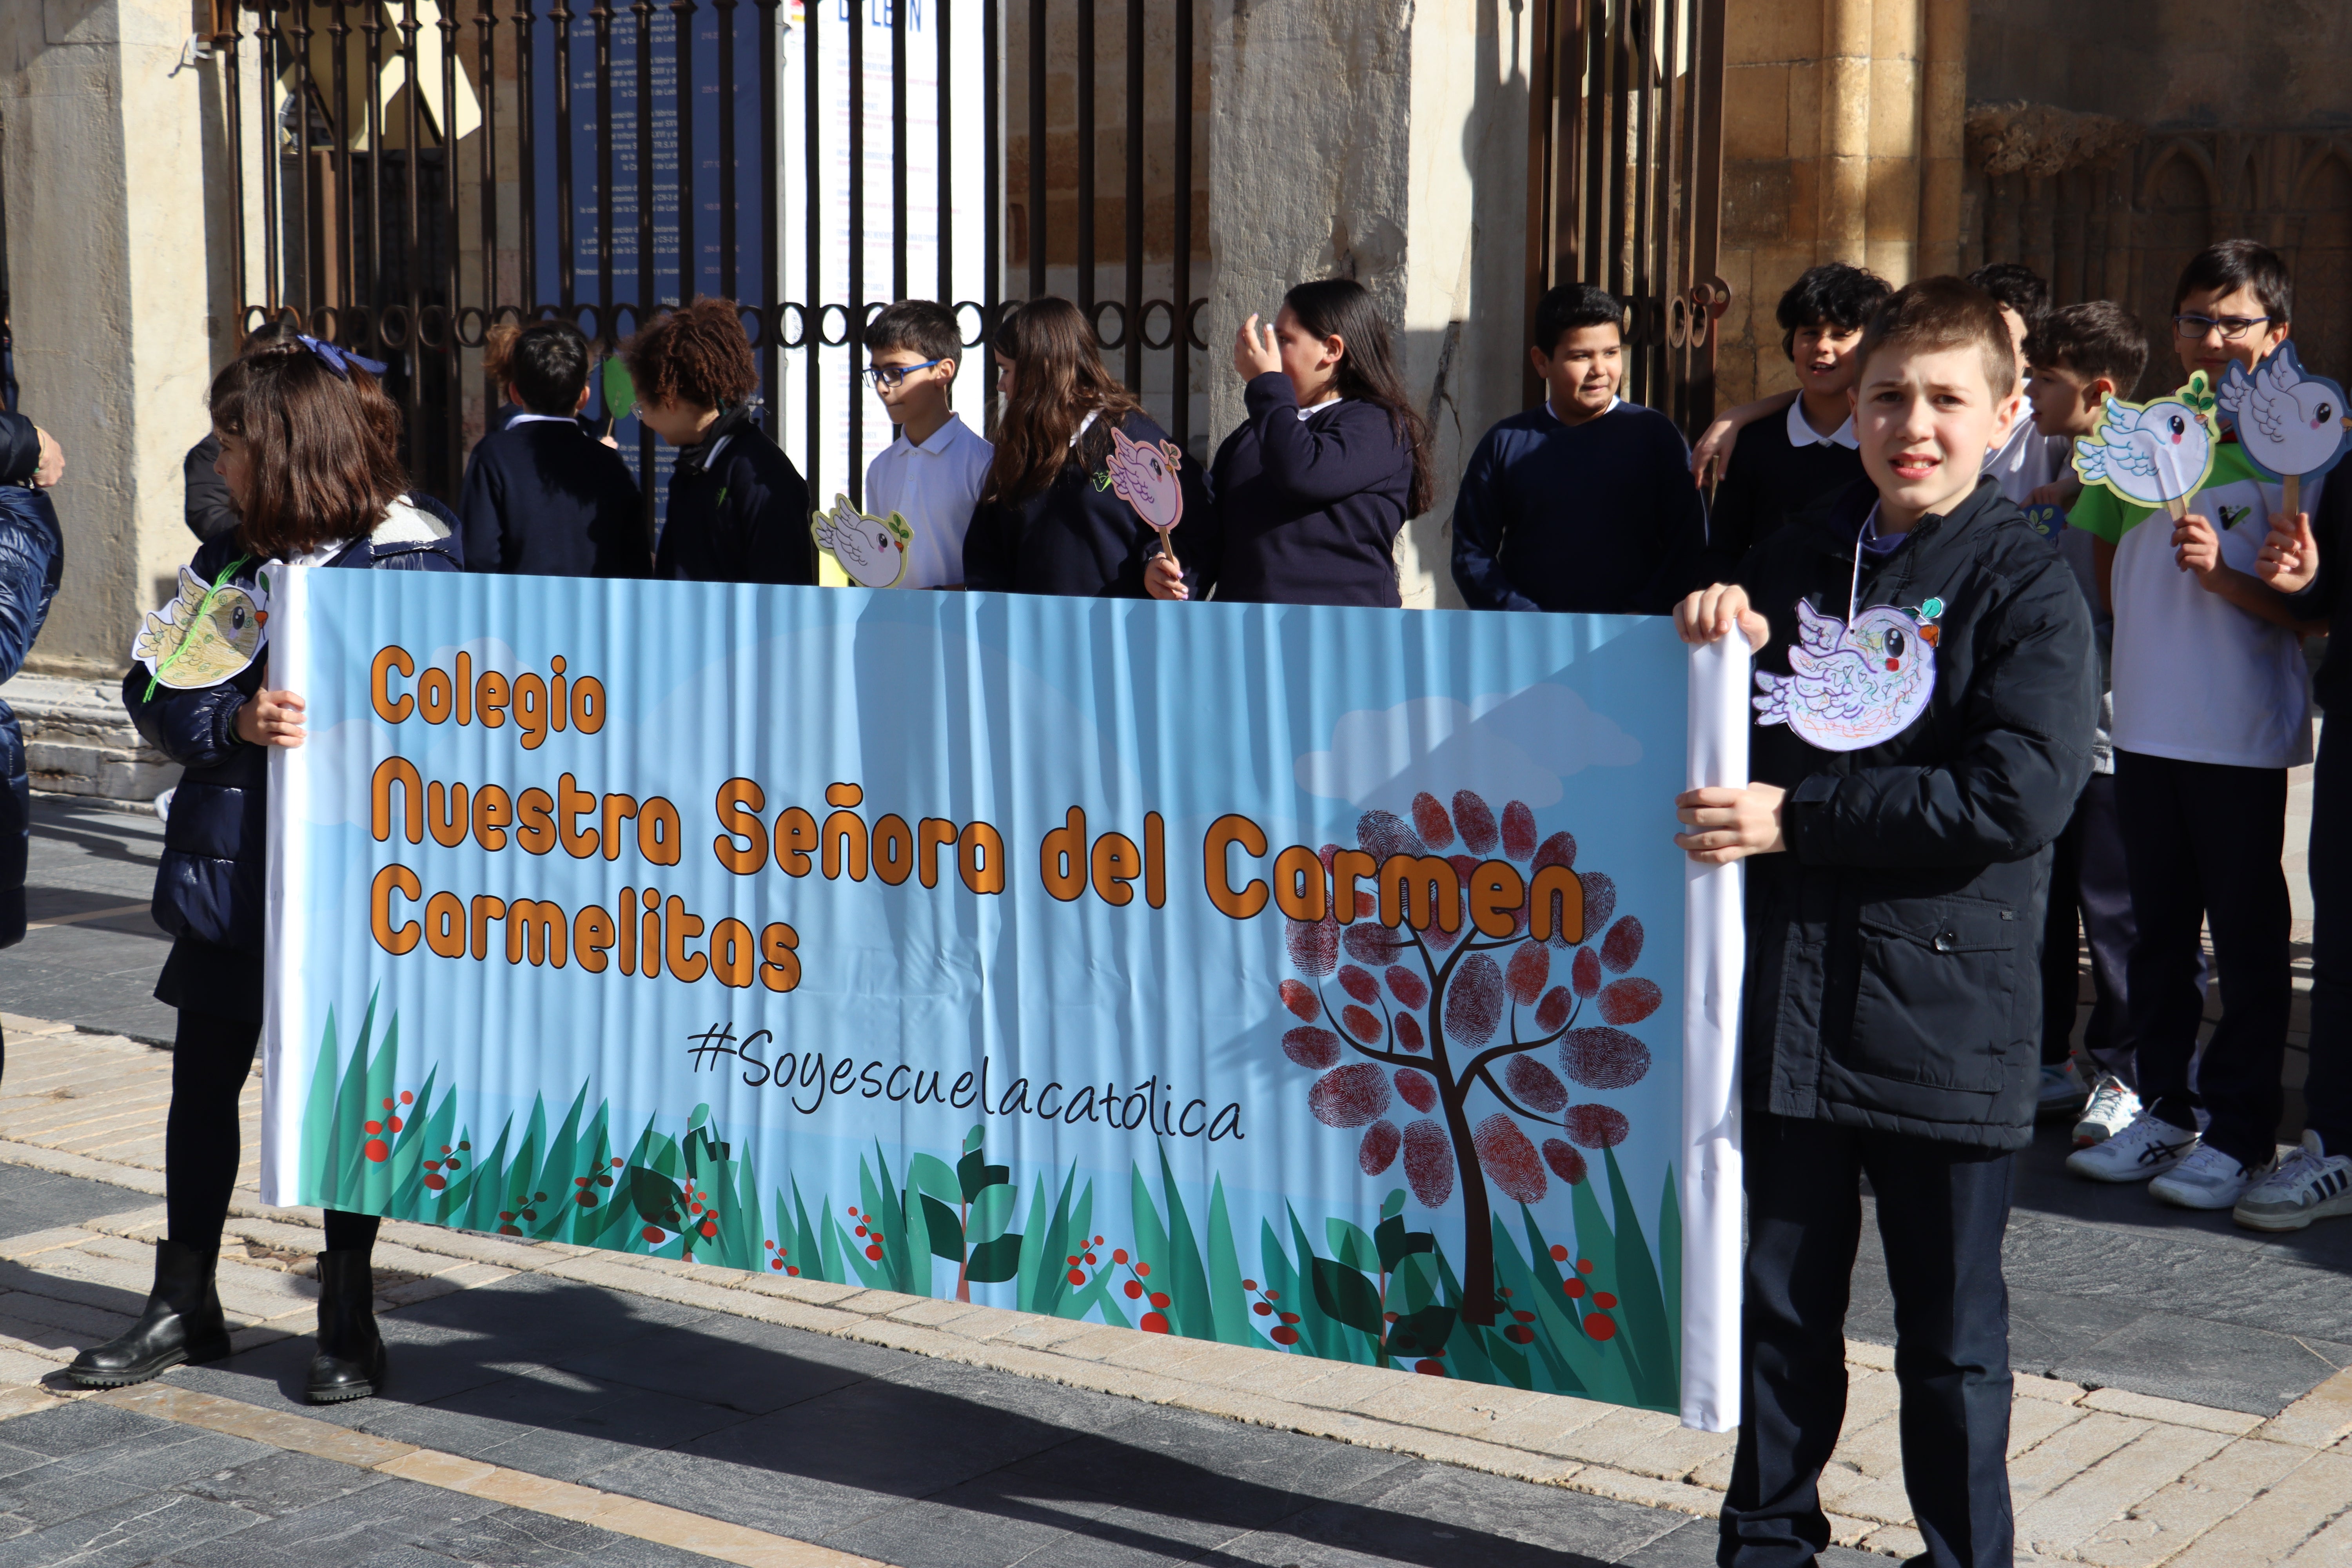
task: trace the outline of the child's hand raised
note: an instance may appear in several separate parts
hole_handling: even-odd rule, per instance
[[[1282,371],[1283,367],[1274,329],[1270,324],[1262,327],[1260,315],[1253,313],[1236,334],[1233,363],[1236,373],[1245,380]]]
[[[237,737],[247,744],[297,748],[304,742],[305,703],[298,692],[264,689],[257,691],[237,711],[233,724]]]
[[[2295,594],[2309,586],[2319,567],[2319,552],[2307,513],[2296,512],[2290,526],[2274,521],[2257,559],[2256,573],[2266,584],[2283,594]]]
[[[1688,645],[1702,646],[1722,639],[1737,626],[1747,637],[1752,650],[1760,649],[1770,635],[1767,619],[1750,608],[1746,591],[1740,586],[1717,584],[1687,595],[1674,611],[1677,633]]]

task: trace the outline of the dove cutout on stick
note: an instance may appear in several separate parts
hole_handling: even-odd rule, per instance
[[[195,689],[217,685],[247,668],[260,653],[266,639],[268,595],[258,584],[248,586],[226,583],[215,588],[184,564],[179,573],[179,593],[171,602],[146,616],[134,640],[133,659],[147,668],[156,683],[177,689]]]
[[[1783,723],[1807,743],[1830,752],[1856,752],[1891,738],[1916,721],[1934,690],[1937,628],[1928,619],[1889,605],[1862,610],[1851,624],[1820,613],[1801,599],[1797,602],[1798,642],[1788,650],[1791,675],[1756,671],[1758,724]],[[1940,612],[1940,603],[1931,602],[1927,610]]]
[[[821,552],[830,555],[852,582],[869,588],[897,587],[905,576],[913,531],[904,516],[895,511],[879,518],[862,513],[845,495],[838,494],[833,510],[813,513],[810,529]]]
[[[2234,361],[2226,371],[2218,394],[2222,426],[2235,431],[2247,458],[2265,477],[2274,480],[2314,478],[2332,468],[2352,447],[2352,410],[2347,410],[2345,389],[2334,381],[2305,372],[2291,339],[2267,355],[2251,374]]]
[[[2216,432],[2212,416],[2215,401],[2203,372],[2197,372],[2188,384],[2168,395],[2140,405],[2108,396],[2095,435],[2076,440],[2073,466],[2085,485],[2102,484],[2124,500],[2139,507],[2166,509],[2179,515],[2185,500],[2200,489],[2212,471]]]

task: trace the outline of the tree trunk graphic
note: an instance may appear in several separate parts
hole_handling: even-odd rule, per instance
[[[1382,810],[1361,815],[1354,850],[1327,845],[1320,855],[1334,900],[1318,921],[1290,920],[1286,947],[1304,980],[1283,981],[1282,1001],[1304,1023],[1283,1035],[1285,1055],[1320,1074],[1308,1089],[1309,1110],[1328,1126],[1361,1130],[1360,1168],[1378,1176],[1402,1157],[1413,1198],[1434,1210],[1461,1187],[1465,1227],[1460,1317],[1491,1326],[1504,1311],[1495,1268],[1490,1182],[1513,1202],[1540,1201],[1551,1179],[1580,1183],[1587,1172],[1580,1148],[1612,1148],[1631,1131],[1623,1113],[1601,1102],[1571,1104],[1569,1081],[1599,1092],[1630,1087],[1647,1074],[1649,1049],[1626,1029],[1655,1013],[1664,998],[1654,982],[1624,974],[1639,961],[1644,933],[1636,917],[1613,918],[1616,887],[1604,873],[1576,871],[1577,844],[1564,829],[1539,842],[1533,811],[1513,800],[1497,819],[1481,797],[1463,790],[1448,808],[1425,791],[1413,800],[1412,823]],[[1353,888],[1368,858],[1381,878],[1377,897]],[[1401,1130],[1387,1115],[1396,1099],[1421,1115]],[[1570,953],[1567,984],[1551,984],[1555,953]],[[1555,1048],[1558,1073],[1534,1054]],[[1522,1123],[1548,1131],[1539,1149]],[[1443,856],[1457,840],[1469,853]],[[1589,1004],[1601,1022],[1582,1022]],[[1343,921],[1337,900],[1353,900]]]

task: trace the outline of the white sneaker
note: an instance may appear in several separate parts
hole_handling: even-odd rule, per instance
[[[2102,1074],[2095,1083],[2083,1113],[2073,1131],[2074,1142],[2078,1149],[2102,1142],[2128,1127],[2139,1116],[2142,1107],[2138,1096],[2114,1074]]]
[[[2070,1155],[2066,1162],[2069,1172],[2090,1179],[2113,1183],[2139,1182],[2172,1170],[2200,1143],[2199,1135],[2172,1126],[2151,1112],[2142,1112],[2120,1132]]]
[[[2231,1209],[2252,1184],[2256,1173],[2211,1145],[2201,1143],[2168,1172],[2149,1182],[2149,1193],[2168,1205],[2194,1210]]]
[[[2037,1104],[2037,1120],[2070,1115],[2084,1105],[2085,1091],[2071,1060],[2065,1063],[2042,1066]]]
[[[2283,1232],[2302,1229],[2316,1219],[2352,1215],[2352,1158],[2326,1155],[2318,1133],[2306,1131],[2301,1146],[2288,1152],[2237,1201],[2232,1218],[2241,1226],[2265,1231]]]

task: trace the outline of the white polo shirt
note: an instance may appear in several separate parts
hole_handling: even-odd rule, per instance
[[[1809,445],[1837,446],[1858,451],[1858,438],[1853,416],[1849,413],[1843,424],[1829,434],[1817,432],[1804,415],[1802,400],[1801,396],[1790,404],[1785,421],[1787,436],[1791,447],[1801,448]]]
[[[878,517],[897,510],[913,529],[904,588],[937,588],[963,583],[963,542],[992,457],[992,445],[953,416],[921,446],[910,442],[903,434],[871,461],[866,479],[865,510]]]

